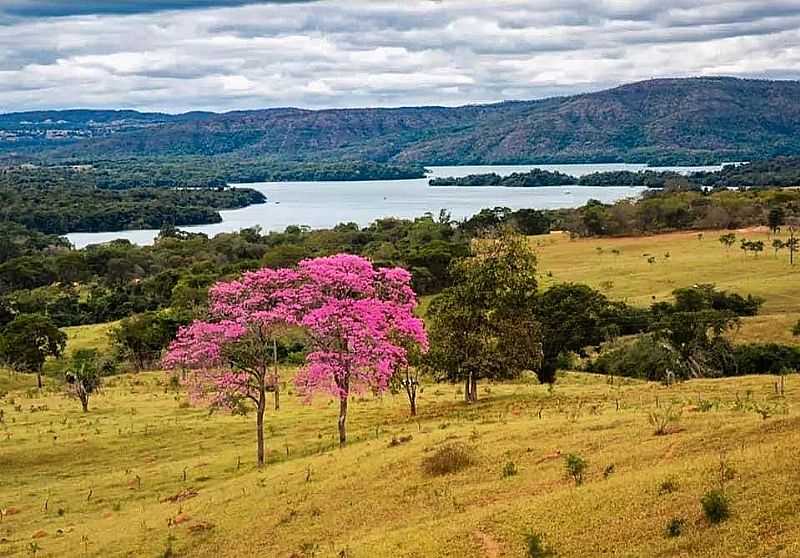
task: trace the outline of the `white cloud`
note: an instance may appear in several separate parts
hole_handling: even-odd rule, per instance
[[[58,0],[15,0],[16,10],[0,29],[0,107],[7,111],[39,108],[104,107],[175,111],[199,109],[222,110],[290,105],[303,107],[382,106],[484,102],[579,92],[655,76],[726,75],[800,78],[800,6],[797,1],[647,0],[507,0],[479,2],[463,0],[370,2],[337,0],[306,3],[271,3],[175,11],[151,11],[181,3],[151,1],[140,11],[134,3],[88,2],[77,16],[35,18],[35,14],[70,13]],[[196,4],[242,4],[207,0]]]

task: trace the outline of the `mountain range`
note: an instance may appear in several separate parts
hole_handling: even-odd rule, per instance
[[[611,162],[692,163],[749,160],[800,154],[800,82],[741,79],[725,77],[647,80],[593,93],[547,99],[454,107],[419,107],[313,110],[282,108],[221,113],[195,112],[177,115],[131,111],[82,110],[25,112],[0,115],[0,155],[53,160],[86,160],[134,157],[215,156],[282,161],[327,161],[356,160],[403,164],[493,164],[579,162]]]

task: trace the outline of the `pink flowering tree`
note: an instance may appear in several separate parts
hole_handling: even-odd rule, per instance
[[[197,321],[179,330],[176,338],[171,344],[163,363],[167,369],[189,369],[195,372],[188,377],[193,399],[207,401],[213,406],[237,410],[249,403],[255,407],[257,427],[257,462],[260,467],[264,464],[264,417],[268,392],[274,392],[276,410],[279,406],[279,382],[276,352],[276,340],[291,321],[284,309],[280,292],[288,287],[297,277],[292,272],[264,269],[244,276],[241,280],[216,283],[209,292],[209,321]]]
[[[411,276],[406,270],[399,268],[376,268],[366,259],[356,256],[339,255],[300,262],[298,269],[303,281],[299,293],[307,301],[298,322],[308,333],[312,350],[308,355],[305,367],[296,376],[295,382],[300,391],[309,397],[318,392],[328,393],[339,399],[338,429],[340,446],[346,443],[346,422],[350,395],[367,392],[380,393],[388,390],[393,374],[408,364],[409,347],[427,351],[428,343],[423,322],[413,314],[418,301],[411,286]]]
[[[408,364],[409,347],[424,352],[428,346],[423,322],[413,314],[417,303],[409,272],[399,268],[376,268],[363,257],[342,254],[334,256],[301,261],[296,269],[263,269],[245,274],[237,281],[219,283],[210,290],[210,322],[196,322],[180,331],[166,358],[165,364],[173,368],[181,366],[200,369],[198,392],[210,394],[213,402],[230,405],[248,397],[257,406],[259,463],[263,463],[263,417],[265,392],[271,387],[266,345],[282,327],[300,327],[306,333],[310,346],[305,365],[294,378],[299,391],[309,400],[317,393],[329,393],[339,400],[339,442],[346,444],[346,421],[350,395],[369,391],[380,393],[388,389],[393,374]]]

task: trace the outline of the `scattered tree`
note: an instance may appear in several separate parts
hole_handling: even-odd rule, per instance
[[[81,402],[83,412],[89,412],[89,399],[91,395],[99,390],[102,385],[103,376],[113,373],[114,367],[111,361],[102,361],[95,349],[78,349],[71,357],[69,366],[65,373],[65,379],[67,386],[67,393]]]
[[[718,240],[726,249],[730,249],[734,245],[736,241],[736,237],[735,233],[727,233],[720,236]]]
[[[444,290],[432,303],[428,311],[431,350],[425,363],[439,378],[464,382],[464,395],[467,402],[477,401],[477,381],[482,378],[505,379],[516,377],[524,370],[539,371],[541,362],[541,341],[540,328],[535,319],[537,281],[535,277],[536,258],[525,238],[504,230],[499,236],[484,239],[475,243],[473,256],[454,263],[451,272],[455,284]]]
[[[40,314],[20,314],[4,328],[0,340],[0,358],[13,369],[18,371],[37,374],[37,387],[42,388],[41,372],[46,359],[50,357],[58,357],[63,353],[67,340],[66,334],[59,330],[49,318]]]

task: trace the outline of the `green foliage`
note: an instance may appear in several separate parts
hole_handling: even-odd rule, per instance
[[[765,374],[780,374],[800,370],[800,347],[775,343],[749,343],[734,346],[734,356],[736,367],[728,375]]]
[[[548,171],[535,168],[528,172],[522,173],[515,172],[506,176],[501,176],[495,173],[481,174],[475,174],[462,177],[448,177],[434,178],[429,181],[429,186],[491,186],[524,187],[556,186],[574,184],[578,181],[575,177],[556,171]]]
[[[525,538],[527,555],[528,558],[554,558],[556,555],[555,551],[545,545],[543,535],[536,533],[528,533]]]
[[[537,284],[535,255],[524,238],[505,231],[500,236],[476,242],[473,256],[458,261],[452,266],[453,286],[446,288],[432,303],[428,311],[428,328],[431,350],[424,363],[440,378],[465,382],[465,395],[468,401],[477,401],[477,381],[482,378],[500,379],[517,377],[523,370],[538,370],[541,361],[540,330],[533,317]]]
[[[712,489],[705,494],[701,499],[701,508],[706,519],[713,524],[717,524],[722,522],[729,518],[730,514],[730,501],[728,497],[722,489]]]
[[[502,470],[502,474],[503,478],[506,478],[517,475],[519,471],[517,465],[512,461],[508,461],[504,466]]]
[[[88,412],[88,404],[90,396],[101,388],[103,376],[113,375],[116,371],[116,366],[114,362],[108,359],[101,358],[96,349],[79,349],[73,353],[65,375],[68,394],[76,398],[81,402],[84,412]]]
[[[672,403],[652,410],[648,413],[648,421],[655,429],[654,434],[658,436],[666,435],[671,433],[674,426],[680,419],[682,415],[682,409],[679,404]]]
[[[542,344],[543,358],[542,371],[539,375],[540,381],[552,382],[555,378],[555,374],[559,356],[568,352],[583,353],[583,349],[590,345],[597,345],[617,335],[620,330],[617,323],[620,311],[624,312],[625,305],[613,304],[601,293],[585,285],[565,283],[553,286],[536,297],[535,316],[542,329]]]
[[[572,478],[576,486],[582,485],[584,478],[584,474],[588,466],[587,462],[580,454],[570,453],[564,457],[565,468],[568,476]]]
[[[144,370],[156,363],[161,357],[162,353],[175,336],[179,326],[185,324],[181,320],[165,312],[148,312],[123,319],[111,332],[112,345],[121,359],[129,360],[137,370]]]
[[[666,536],[672,538],[680,536],[682,534],[686,524],[685,518],[674,517],[668,521],[666,526],[665,531]]]
[[[93,171],[75,171],[65,167],[31,169],[26,167],[0,172],[0,203],[7,211],[7,219],[30,229],[48,234],[61,234],[72,232],[118,231],[127,229],[160,228],[165,225],[178,226],[220,222],[221,218],[218,211],[222,209],[233,209],[266,202],[265,197],[260,192],[247,188],[227,188],[222,186],[214,188],[142,188],[108,189],[98,185]]]
[[[40,314],[20,314],[3,329],[0,338],[0,358],[13,369],[24,372],[40,373],[47,357],[59,357],[65,348],[67,338],[48,317]]]
[[[455,473],[474,465],[476,463],[475,452],[471,447],[461,443],[451,443],[437,449],[430,455],[423,458],[422,464],[422,468],[425,473],[430,476],[440,476]]]

